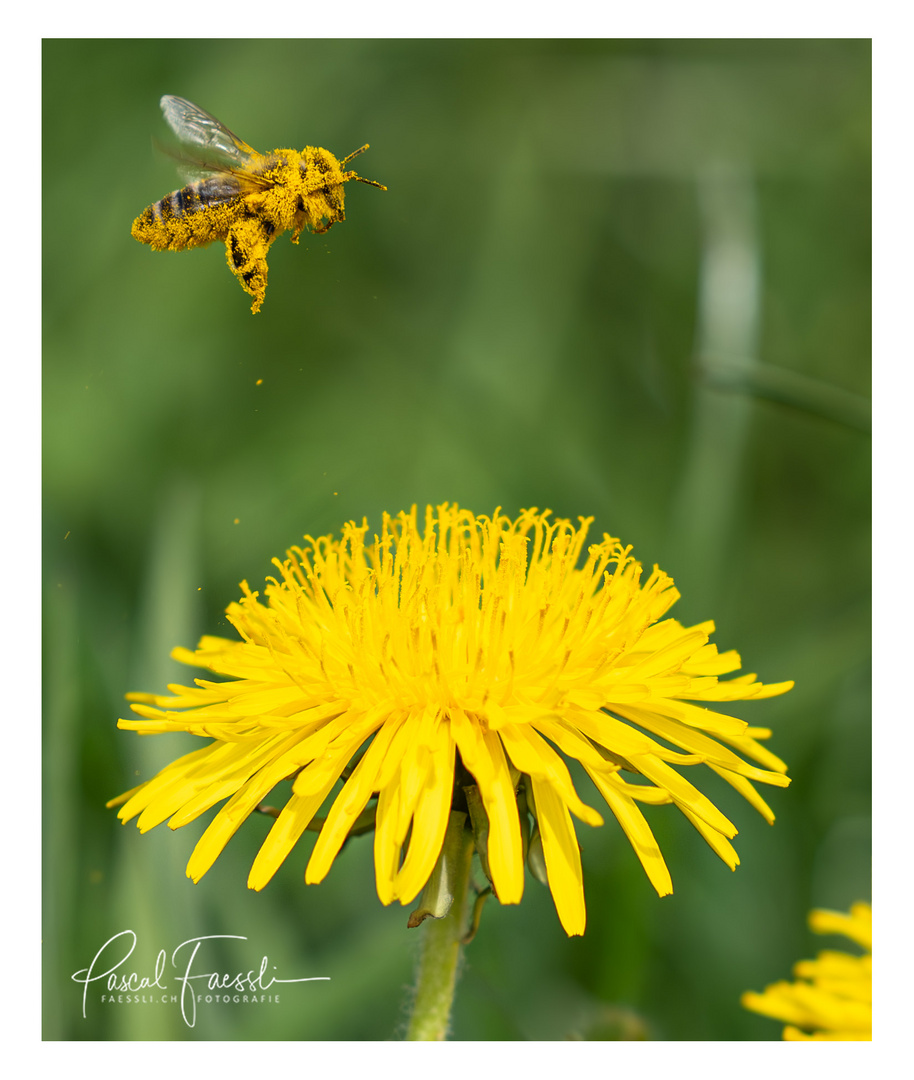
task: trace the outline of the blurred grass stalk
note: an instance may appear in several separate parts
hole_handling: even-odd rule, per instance
[[[787,369],[739,357],[719,357],[715,358],[703,358],[701,373],[706,383],[724,390],[741,392],[790,406],[801,411],[827,419],[868,434],[872,426],[870,400],[838,387]]]
[[[718,361],[740,356],[747,371],[754,373],[759,363],[756,356],[760,301],[760,258],[756,224],[756,204],[753,178],[743,169],[718,163],[700,174],[697,183],[703,231],[696,352],[700,374],[711,376],[695,381],[691,427],[685,464],[673,511],[673,543],[680,564],[692,567],[708,604],[712,603],[717,568],[725,554],[738,498],[751,406],[751,396],[723,392],[713,377]]]
[[[51,603],[46,604],[43,619],[46,632],[46,655],[54,657],[55,678],[46,675],[44,697],[44,750],[42,756],[42,816],[44,826],[42,876],[43,931],[42,936],[42,978],[45,986],[59,986],[61,956],[70,959],[68,950],[74,938],[77,915],[78,878],[79,820],[73,811],[79,791],[77,750],[81,688],[79,658],[80,639],[78,610],[80,597],[75,584],[59,585]],[[62,994],[43,994],[43,1040],[61,1039],[67,1026]]]
[[[156,524],[151,533],[145,581],[133,628],[136,640],[130,685],[124,688],[162,693],[168,683],[174,682],[179,665],[169,657],[175,645],[196,643],[196,584],[200,579],[201,494],[193,482],[176,477],[156,506]],[[137,933],[137,941],[154,956],[161,943],[179,942],[188,926],[205,926],[199,897],[185,874],[186,847],[168,830],[154,830],[141,838],[133,822],[119,831],[112,896],[112,918],[130,919],[127,925]],[[109,1038],[132,1040],[173,1039],[182,1033],[177,1010],[118,1009],[111,1023]],[[175,736],[142,738],[116,731],[111,721],[112,737],[121,739],[123,756],[135,764],[135,777],[124,776],[123,790],[152,777],[175,756]],[[111,829],[122,829],[111,812]],[[196,741],[179,735],[182,743]]]
[[[762,398],[868,433],[871,429],[871,404],[867,399],[828,383],[758,360],[758,336],[762,275],[756,216],[755,184],[747,170],[719,164],[706,169],[698,178],[698,193],[703,229],[703,243],[696,342],[696,375],[688,450],[673,514],[673,542],[682,564],[692,567],[709,604],[718,578],[716,571],[725,555],[740,497],[740,482],[753,398]]]

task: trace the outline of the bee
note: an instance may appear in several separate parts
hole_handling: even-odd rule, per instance
[[[369,148],[367,144],[340,161],[326,149],[307,146],[300,152],[282,148],[261,155],[210,114],[184,98],[167,95],[160,102],[166,121],[183,146],[180,153],[175,154],[191,182],[146,208],[132,225],[132,237],[156,250],[180,250],[203,246],[217,240],[225,242],[227,263],[246,293],[254,298],[250,311],[257,314],[264,300],[268,275],[267,254],[274,239],[291,229],[293,243],[297,244],[304,228],[321,234],[345,218],[343,185],[352,179],[386,190],[384,185],[346,170],[347,163]]]

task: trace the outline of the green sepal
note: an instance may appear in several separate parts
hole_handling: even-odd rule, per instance
[[[542,840],[538,825],[536,825],[533,830],[527,854],[527,865],[534,877],[542,884],[548,887],[548,878],[545,861]]]
[[[446,835],[438,860],[420,896],[417,908],[412,911],[407,922],[407,928],[416,928],[427,918],[441,919],[448,915],[454,900],[453,886],[456,862],[463,857],[464,846],[463,833],[466,825],[467,813],[451,810]]]
[[[478,789],[477,785],[468,785],[463,788],[466,800],[473,831],[476,851],[478,853],[481,866],[484,873],[489,882],[494,886],[489,867],[487,850],[489,827],[489,819]]]

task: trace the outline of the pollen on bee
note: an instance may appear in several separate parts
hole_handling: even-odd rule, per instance
[[[344,183],[354,180],[386,190],[386,186],[345,169],[346,163],[369,148],[367,144],[341,161],[325,149],[307,146],[300,152],[290,149],[277,149],[267,154],[258,153],[215,118],[187,100],[167,95],[160,102],[167,122],[183,144],[181,161],[205,176],[151,204],[133,223],[132,236],[156,250],[183,250],[219,241],[225,243],[227,265],[246,293],[253,297],[251,312],[258,313],[265,297],[268,276],[267,255],[274,240],[288,230],[295,244],[304,228],[321,234],[345,219]]]

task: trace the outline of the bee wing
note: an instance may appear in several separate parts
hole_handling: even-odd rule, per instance
[[[215,169],[226,166],[243,169],[249,167],[260,155],[213,116],[184,98],[165,94],[160,102],[166,121],[180,141],[196,150],[193,160],[203,167]]]

